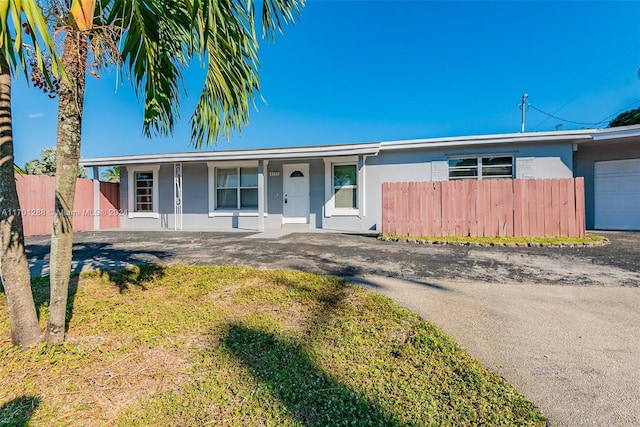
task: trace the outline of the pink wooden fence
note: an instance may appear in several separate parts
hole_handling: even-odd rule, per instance
[[[119,188],[120,188],[118,183],[100,182],[100,210],[104,215],[101,214],[100,219],[100,229],[120,228],[120,217]]]
[[[389,235],[442,237],[440,236],[492,236],[541,237],[583,237],[585,232],[584,178],[566,178],[568,179],[463,180],[440,182],[383,183],[382,233]]]
[[[22,213],[25,235],[50,235],[53,221],[55,193],[55,177],[32,175],[16,175],[16,184]],[[118,228],[120,223],[119,200],[119,184],[100,182],[100,199],[99,207],[94,207],[94,182],[89,179],[78,179],[76,187],[73,214],[73,223],[74,231],[85,231],[94,230],[94,218],[97,214],[100,218],[100,229],[109,228]]]

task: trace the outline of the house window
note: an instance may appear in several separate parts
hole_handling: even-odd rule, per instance
[[[476,157],[449,158],[449,180],[474,179],[480,179],[513,178],[513,156],[480,156]]]
[[[158,176],[160,165],[148,166],[133,166],[127,167],[127,170],[129,218],[159,218],[158,199]]]
[[[153,171],[145,171],[143,172],[135,172],[135,206],[134,208],[135,212],[153,212],[153,189],[154,185],[153,178]]]
[[[334,207],[338,209],[344,208],[351,209],[357,209],[358,205],[357,164],[333,164],[333,174],[332,172],[333,184]]]
[[[216,209],[257,209],[258,205],[258,167],[237,167],[235,168],[216,168]]]

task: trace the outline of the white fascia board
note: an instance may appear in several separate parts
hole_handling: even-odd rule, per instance
[[[141,164],[175,163],[186,162],[209,162],[286,159],[320,158],[359,155],[376,155],[383,150],[405,150],[431,148],[533,143],[569,142],[574,143],[587,143],[591,141],[602,141],[636,137],[640,137],[640,124],[616,128],[577,130],[481,135],[391,141],[376,143],[328,145],[324,146],[309,146],[263,149],[196,152],[122,156],[80,159],[82,165],[88,167]]]
[[[631,125],[629,126],[624,126],[611,128],[599,129],[594,133],[593,137],[594,141],[599,141],[612,140],[624,138],[635,138],[640,137],[640,125]]]
[[[385,142],[381,143],[381,151],[430,148],[453,147],[488,145],[513,144],[553,142],[584,142],[591,141],[593,138],[591,133],[584,131],[576,132],[561,132],[533,134],[516,134],[494,135],[445,138],[438,138],[419,140],[399,141]]]
[[[274,149],[242,150],[207,152],[181,153],[122,156],[80,159],[80,163],[84,166],[105,166],[122,165],[160,163],[230,161],[281,159],[307,158],[367,154],[376,154],[379,150],[379,143],[364,144],[336,145],[306,147],[294,147]]]

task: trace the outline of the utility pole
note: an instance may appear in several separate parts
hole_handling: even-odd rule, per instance
[[[526,102],[528,98],[528,93],[527,95],[526,93],[522,95],[521,112],[521,132],[524,133],[525,131],[525,120]]]

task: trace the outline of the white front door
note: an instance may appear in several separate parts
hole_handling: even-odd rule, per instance
[[[308,223],[310,206],[309,189],[309,164],[297,164],[295,165],[283,165],[283,223]]]

